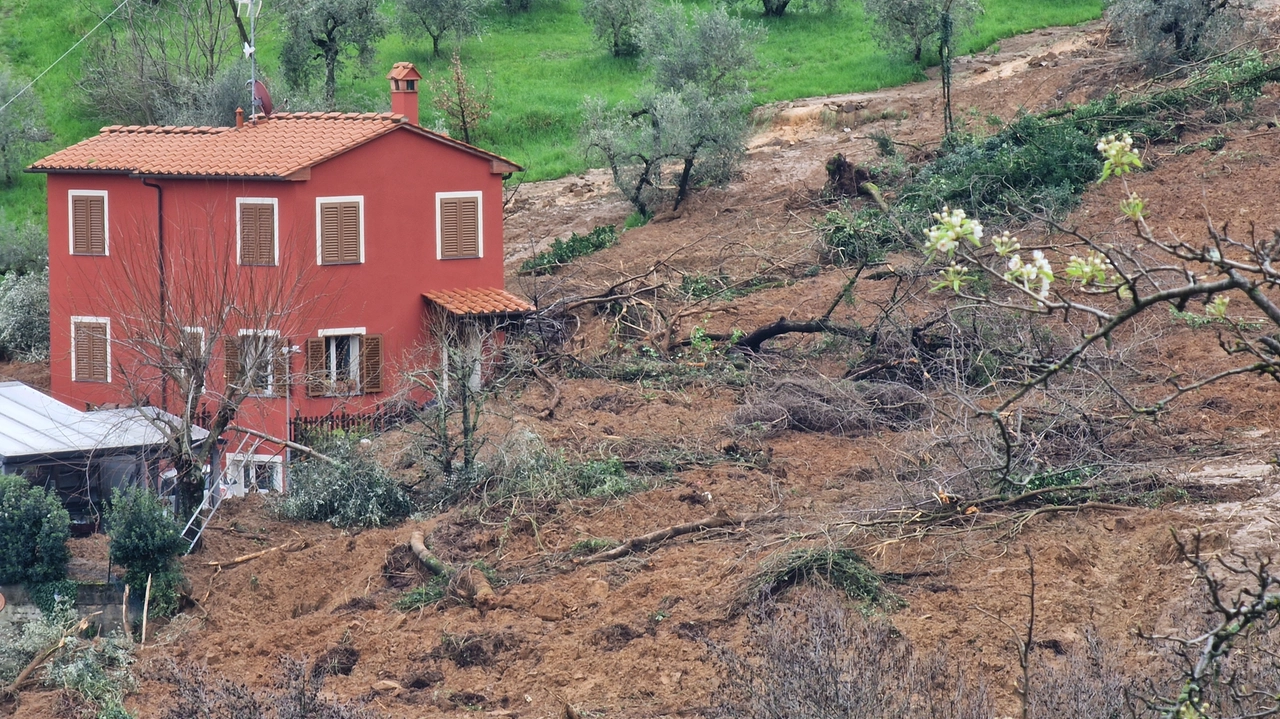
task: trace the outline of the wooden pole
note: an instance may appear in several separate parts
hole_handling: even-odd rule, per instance
[[[152,585],[152,575],[149,573],[144,598],[144,610],[142,620],[141,646],[145,646],[147,631],[147,626],[149,610],[149,602]]]
[[[128,603],[130,592],[130,587],[126,584],[123,592],[122,609],[122,625],[125,632],[132,638],[132,632],[129,623]]]

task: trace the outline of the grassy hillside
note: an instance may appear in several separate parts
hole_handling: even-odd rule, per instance
[[[634,61],[613,59],[593,41],[579,14],[580,0],[537,0],[533,11],[516,17],[495,10],[485,36],[465,41],[460,51],[474,77],[491,76],[495,106],[481,143],[529,168],[526,180],[554,178],[585,169],[586,163],[574,140],[582,98],[590,94],[621,101],[635,91],[642,79]],[[872,40],[859,3],[845,0],[833,15],[797,14],[762,20],[769,32],[752,80],[759,102],[874,89],[906,82],[919,77],[915,67],[881,51]],[[116,5],[118,0],[59,1],[55,0],[12,0],[0,6],[0,59],[28,78],[43,70]],[[1077,23],[1100,16],[1102,0],[987,0],[988,11],[963,44],[964,51],[977,51],[1004,37],[1039,27]],[[348,65],[342,73],[339,94],[355,104],[386,105],[385,70],[395,60],[413,60],[428,74],[442,73],[445,62],[430,57],[430,39],[396,34],[383,39],[374,66]],[[111,119],[91,116],[73,100],[80,59],[78,50],[42,79],[36,88],[47,109],[56,149],[81,140]],[[26,177],[13,188],[0,189],[0,204],[10,217],[43,214],[43,177]],[[273,75],[278,40],[270,22],[258,42],[265,73]]]

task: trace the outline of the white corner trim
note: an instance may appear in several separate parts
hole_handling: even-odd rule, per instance
[[[280,239],[279,230],[279,211],[277,198],[236,197],[236,214],[234,220],[236,227],[236,263],[241,265],[241,209],[242,204],[269,204],[273,206],[273,247],[274,253],[273,266],[279,266]]]
[[[350,328],[320,329],[316,332],[319,337],[358,335],[362,336],[367,334],[365,327],[352,327]]]
[[[315,217],[316,257],[317,265],[324,265],[322,258],[322,232],[321,209],[322,204],[344,202],[357,202],[359,206],[359,263],[363,264],[365,260],[365,208],[363,195],[354,195],[350,196],[338,196],[316,197]]]
[[[71,365],[72,381],[93,381],[91,380],[81,380],[75,375],[76,357],[75,325],[80,323],[91,324],[106,324],[107,333],[106,383],[110,384],[112,380],[112,352],[111,329],[111,320],[107,317],[79,316],[71,316],[71,351],[72,361]]]
[[[477,258],[443,258],[441,242],[441,220],[440,203],[441,199],[450,198],[473,197],[477,199],[478,258],[484,258],[484,200],[482,191],[456,191],[454,192],[438,192],[435,196],[435,215],[437,260],[472,259]]]
[[[110,206],[107,190],[81,190],[73,189],[68,191],[67,205],[68,209],[68,243],[69,253],[74,256],[98,256],[74,253],[74,207],[73,198],[77,196],[99,196],[103,198],[104,250],[103,256],[109,256],[110,250],[110,222],[109,218]]]
[[[238,332],[238,336],[247,336],[251,335],[268,336],[280,336],[280,330],[268,329],[240,329]]]

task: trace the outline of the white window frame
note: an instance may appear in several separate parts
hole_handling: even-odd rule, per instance
[[[259,397],[275,397],[284,396],[275,394],[273,390],[278,384],[277,379],[274,375],[275,366],[274,357],[268,365],[266,391],[260,392],[251,387],[248,396]],[[268,329],[239,329],[237,336],[241,338],[248,336],[280,337],[280,330]],[[241,371],[245,369],[242,343],[241,348]]]
[[[111,320],[107,317],[79,316],[71,316],[70,320],[71,326],[71,360],[72,381],[94,382],[96,380],[80,380],[76,375],[76,324],[80,323],[91,324],[105,324],[107,333],[106,383],[110,384],[112,380],[112,352],[111,329]]]
[[[244,473],[247,464],[273,464],[273,475],[271,491],[283,492],[284,488],[283,479],[283,457],[279,455],[252,453],[228,453],[226,457],[226,470],[236,481],[242,493],[247,494],[250,489],[245,482]],[[258,493],[264,493],[262,489],[258,489]]]
[[[335,392],[330,396],[352,396],[361,394],[362,390],[360,361],[363,348],[363,338],[367,333],[365,327],[321,329],[317,331],[317,336],[325,339],[325,379],[331,390],[336,389],[338,382],[336,375],[336,357],[330,356],[328,338],[343,336],[357,336],[361,340],[352,348],[353,354],[351,366],[354,371],[355,388],[353,392],[341,393]]]
[[[110,256],[110,232],[109,209],[110,203],[107,190],[87,190],[73,189],[68,191],[67,205],[68,217],[68,243],[69,253],[73,256],[93,257],[98,256]],[[99,255],[80,253],[75,253],[74,226],[74,205],[73,198],[79,196],[95,196],[103,198],[104,248],[104,253]]]
[[[269,204],[273,206],[273,248],[274,254],[272,266],[279,266],[280,241],[279,228],[279,217],[278,198],[237,197],[235,218],[236,230],[236,256],[237,264],[243,266],[241,262],[241,240],[242,236],[241,217],[241,205],[246,204]],[[247,265],[251,266],[263,266],[261,265]],[[361,213],[363,218],[363,206]]]
[[[453,192],[437,192],[435,196],[435,225],[437,260],[454,260],[479,259],[484,257],[484,206],[483,191],[457,191]],[[476,257],[444,258],[442,254],[441,221],[441,199],[461,197],[472,197],[477,198],[477,220],[478,242],[478,253]]]
[[[323,204],[346,202],[357,202],[359,206],[359,264],[363,264],[365,260],[365,204],[363,195],[353,195],[349,196],[316,197],[315,216],[316,258],[318,266],[339,266],[350,263],[330,264],[324,263],[322,257],[322,231],[321,208]]]

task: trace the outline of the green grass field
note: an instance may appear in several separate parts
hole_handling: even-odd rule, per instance
[[[473,79],[491,78],[494,110],[479,143],[526,166],[525,181],[553,178],[584,170],[587,164],[575,141],[583,97],[591,94],[615,101],[631,96],[643,80],[634,60],[616,60],[594,42],[579,14],[580,0],[535,0],[532,12],[514,16],[494,10],[484,37],[467,39],[461,46],[462,59]],[[743,15],[765,25],[769,33],[751,80],[758,102],[871,90],[917,80],[920,72],[908,62],[880,50],[873,41],[859,3],[845,0],[834,14],[793,14],[777,19],[762,19],[747,11]],[[0,59],[28,78],[42,71],[119,2],[115,0],[7,0],[0,8]],[[987,12],[961,44],[962,52],[979,52],[1004,37],[1043,27],[1074,24],[1101,16],[1102,0],[986,0]],[[340,77],[339,98],[367,98],[386,106],[386,69],[396,60],[414,61],[428,76],[443,72],[447,60],[430,58],[430,39],[396,34],[382,40],[374,66],[346,65]],[[70,145],[97,131],[108,119],[91,117],[74,99],[80,58],[78,50],[36,84],[55,137],[50,150]],[[0,190],[0,206],[10,218],[44,214],[43,176],[26,176],[14,187]],[[272,77],[278,44],[269,22],[257,43],[264,71]],[[431,112],[424,97],[424,123],[429,123]]]

